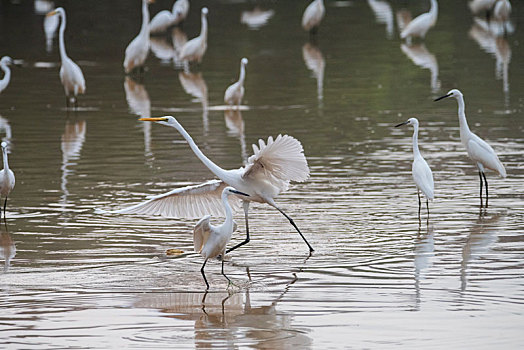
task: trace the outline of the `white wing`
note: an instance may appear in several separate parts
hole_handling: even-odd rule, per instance
[[[421,157],[413,161],[412,172],[413,178],[417,186],[429,200],[434,200],[434,182],[432,172],[429,166],[425,160]]]
[[[286,135],[278,135],[275,140],[270,136],[266,144],[261,138],[259,141],[259,146],[253,145],[254,154],[249,159],[242,178],[266,176],[271,182],[284,189],[289,181],[305,181],[309,176],[309,169],[306,158],[303,152],[303,148],[300,142],[293,137]]]
[[[495,152],[491,146],[479,137],[473,134],[471,138],[467,141],[467,148],[468,154],[473,161],[482,163],[483,166],[487,168],[498,172],[502,177],[506,177],[506,171],[503,165],[498,158]]]
[[[194,243],[194,251],[200,253],[202,249],[209,237],[211,232],[210,227],[210,221],[211,215],[206,215],[199,220],[194,229],[193,235]]]
[[[221,199],[222,190],[228,185],[219,180],[211,180],[202,184],[178,188],[172,191],[153,197],[146,201],[130,207],[111,212],[111,213],[130,214],[157,215],[165,217],[172,217],[197,218],[209,214],[217,216],[224,216],[223,205]],[[234,211],[240,207],[240,200],[235,196],[230,196],[229,201]]]

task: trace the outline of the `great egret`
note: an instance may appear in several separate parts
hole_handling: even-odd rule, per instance
[[[305,31],[309,31],[311,35],[316,33],[325,14],[325,9],[324,5],[323,0],[313,0],[307,7],[303,13],[302,22],[302,26]]]
[[[232,84],[226,89],[224,97],[224,102],[228,105],[234,105],[239,106],[243,98],[245,90],[244,87],[245,71],[245,67],[248,62],[248,58],[242,58],[240,66],[240,73],[238,81]]]
[[[418,200],[419,206],[419,219],[420,217],[421,203],[420,196],[420,192],[422,192],[426,198],[427,212],[429,216],[429,200],[434,200],[434,184],[432,172],[430,168],[420,152],[418,145],[418,139],[419,123],[417,118],[410,118],[406,121],[395,126],[398,127],[405,125],[412,125],[414,129],[413,138],[413,153],[414,159],[412,165],[412,173],[413,179],[417,187]]]
[[[142,25],[139,34],[130,42],[125,51],[125,57],[123,65],[126,75],[136,68],[142,69],[148,55],[150,43],[149,34],[149,13],[148,4],[153,3],[155,0],[142,0]]]
[[[222,169],[203,154],[191,137],[175,118],[170,116],[149,118],[141,118],[142,121],[151,121],[175,128],[185,139],[194,153],[210,171],[214,173],[220,180],[212,180],[199,185],[180,188],[154,197],[142,203],[117,211],[113,213],[159,215],[171,217],[189,216],[196,217],[211,213],[220,215],[219,195],[224,187],[228,185],[250,195],[243,200],[246,225],[246,239],[227,251],[227,253],[249,242],[248,210],[251,201],[269,204],[285,216],[300,235],[309,248],[310,252],[314,250],[308,242],[290,216],[277,206],[274,199],[281,192],[287,189],[290,181],[305,181],[309,176],[309,168],[300,142],[291,136],[285,135],[280,135],[275,139],[269,137],[267,143],[259,139],[259,146],[253,145],[254,155],[249,157],[247,165],[238,169],[228,170]],[[240,203],[232,203],[237,207]]]
[[[71,99],[74,99],[74,104],[77,108],[77,98],[78,94],[84,94],[86,90],[85,80],[81,69],[76,63],[67,56],[65,45],[64,36],[66,25],[66,15],[65,11],[61,6],[53,11],[49,12],[46,16],[60,15],[61,21],[59,32],[59,46],[61,61],[60,78],[65,91],[67,108],[69,106]]]
[[[8,196],[13,189],[15,185],[15,176],[13,172],[9,167],[8,160],[7,143],[2,141],[1,146],[3,157],[3,162],[4,168],[0,172],[0,196],[5,197],[4,208],[3,206],[4,217],[5,219],[5,214]],[[1,216],[1,210],[0,212],[0,218]]]
[[[182,47],[180,55],[180,60],[189,62],[196,61],[199,63],[201,62],[207,48],[207,35],[208,29],[207,18],[208,10],[205,6],[201,11],[201,28],[200,35],[190,40]]]
[[[232,208],[228,200],[229,195],[233,194],[248,197],[249,195],[236,190],[232,187],[227,186],[223,190],[221,196],[222,203],[225,213],[225,220],[220,226],[215,226],[210,223],[211,215],[206,215],[199,220],[194,229],[194,250],[200,254],[205,260],[201,268],[201,272],[208,290],[209,284],[206,278],[204,270],[206,264],[209,258],[213,258],[222,255],[222,268],[221,272],[229,282],[231,282],[224,272],[224,266],[226,245],[230,241],[232,233],[237,229],[237,225],[233,218]]]
[[[11,57],[7,56],[5,56],[1,58],[0,63],[0,67],[4,72],[4,76],[0,81],[0,93],[4,90],[6,89],[10,82],[11,75],[11,71],[8,65],[12,65],[14,63]]]
[[[438,14],[438,5],[436,0],[430,0],[431,4],[430,11],[422,14],[413,19],[402,31],[400,35],[403,40],[407,38],[409,42],[412,37],[418,37],[424,39],[429,29],[435,25],[437,20]]]
[[[465,148],[470,159],[476,164],[479,171],[480,183],[480,194],[481,206],[482,204],[482,188],[483,186],[482,179],[484,179],[486,190],[486,208],[488,204],[488,183],[484,172],[485,168],[493,170],[499,173],[504,179],[506,176],[506,171],[492,147],[478,136],[471,132],[467,123],[465,112],[465,104],[463,94],[458,89],[452,89],[447,94],[434,100],[437,101],[449,97],[454,97],[458,103],[458,113],[460,128],[460,135],[461,141]]]

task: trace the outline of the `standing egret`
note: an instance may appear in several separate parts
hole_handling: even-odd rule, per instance
[[[5,197],[4,208],[3,206],[4,217],[5,219],[5,214],[8,196],[13,189],[15,185],[15,176],[13,172],[9,167],[8,160],[7,143],[2,141],[1,146],[3,157],[3,162],[4,168],[0,172],[0,196]],[[0,212],[0,219],[1,217],[1,210]]]
[[[233,232],[237,229],[237,225],[233,218],[232,208],[228,200],[229,195],[234,194],[249,197],[249,195],[238,191],[231,187],[225,187],[222,192],[221,197],[222,202],[225,213],[225,220],[220,226],[215,226],[210,223],[211,215],[206,215],[199,220],[194,229],[194,250],[200,254],[205,260],[201,268],[201,273],[207,286],[206,290],[209,289],[209,284],[206,278],[204,270],[206,264],[209,258],[213,258],[222,255],[222,268],[221,272],[231,284],[230,279],[224,274],[224,266],[226,246],[230,240]]]
[[[208,10],[205,6],[201,11],[201,28],[200,35],[192,39],[185,43],[181,50],[180,56],[180,60],[189,62],[196,61],[200,64],[207,48],[207,39],[208,27],[207,18]]]
[[[228,105],[232,106],[233,105],[239,106],[243,98],[245,89],[244,90],[245,68],[248,62],[248,58],[242,58],[240,66],[240,73],[238,81],[232,84],[226,89],[224,97],[224,102]]]
[[[13,61],[12,58],[8,56],[5,56],[1,58],[0,63],[0,67],[4,72],[4,76],[0,81],[0,93],[4,90],[6,89],[10,82],[11,75],[11,71],[9,67],[9,65],[13,65]]]
[[[313,0],[307,7],[303,13],[302,22],[302,26],[305,31],[309,31],[310,34],[313,35],[317,32],[321,22],[325,14],[325,9],[324,5],[323,0]]]
[[[59,32],[59,47],[61,59],[61,63],[60,76],[62,84],[64,87],[66,98],[66,104],[68,108],[72,98],[74,101],[74,106],[77,107],[77,98],[78,94],[84,94],[86,89],[84,76],[79,66],[67,56],[65,46],[64,36],[66,25],[66,15],[65,11],[61,6],[53,11],[49,12],[46,16],[60,15],[61,21]]]
[[[173,116],[150,118],[141,118],[142,121],[152,121],[175,128],[185,139],[194,153],[210,171],[214,173],[220,180],[212,180],[199,185],[180,188],[154,197],[142,203],[114,212],[129,214],[144,214],[170,216],[200,216],[213,211],[219,215],[219,197],[222,187],[229,185],[250,195],[242,200],[246,224],[246,239],[227,251],[227,253],[249,242],[248,210],[250,201],[269,204],[285,216],[300,235],[309,248],[310,252],[314,251],[291,217],[278,207],[274,199],[279,193],[288,189],[290,181],[305,181],[309,176],[309,168],[300,142],[291,136],[285,135],[280,135],[275,139],[269,137],[267,143],[260,139],[259,146],[253,145],[254,154],[249,158],[246,166],[238,169],[228,170],[222,169],[203,154],[191,137]]]
[[[414,159],[412,165],[412,176],[417,188],[419,208],[418,214],[420,220],[421,203],[420,196],[420,192],[422,192],[426,198],[427,212],[429,217],[429,200],[434,200],[434,184],[432,172],[430,168],[420,152],[418,145],[418,137],[419,123],[417,118],[411,118],[406,121],[395,126],[398,127],[405,125],[412,125],[414,129],[413,138],[413,153]]]
[[[153,3],[155,0],[142,0],[142,25],[139,34],[130,42],[125,51],[125,57],[123,65],[126,74],[128,74],[136,68],[142,69],[148,55],[150,43],[149,35],[149,13],[148,4]]]
[[[430,11],[422,14],[413,19],[402,31],[400,35],[402,39],[406,39],[410,41],[412,37],[418,37],[424,39],[426,34],[430,28],[434,26],[436,23],[438,15],[438,5],[436,0],[430,0],[431,4]]]
[[[504,178],[506,177],[506,171],[492,147],[478,136],[471,132],[467,123],[465,112],[465,104],[463,94],[458,89],[452,89],[445,95],[434,100],[437,101],[449,97],[454,97],[458,103],[458,113],[460,128],[460,135],[461,141],[465,148],[470,159],[476,164],[479,171],[480,185],[480,195],[481,207],[482,205],[482,190],[483,184],[482,179],[484,179],[486,190],[486,208],[488,205],[488,183],[483,169],[487,168],[496,171]]]

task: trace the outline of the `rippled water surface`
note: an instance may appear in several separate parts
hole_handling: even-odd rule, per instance
[[[67,110],[58,74],[60,64],[56,38],[47,49],[42,23],[49,1],[0,2],[0,53],[21,61],[22,68],[13,67],[11,85],[0,94],[0,136],[10,144],[9,162],[17,181],[7,205],[7,225],[1,225],[0,260],[6,267],[0,275],[0,342],[6,348],[189,348],[200,347],[284,349],[293,348],[524,348],[524,219],[523,116],[524,102],[523,3],[514,0],[509,33],[500,37],[494,24],[473,18],[464,1],[440,0],[439,20],[423,43],[401,44],[397,25],[408,10],[415,16],[429,9],[426,1],[326,1],[327,15],[313,43],[299,25],[306,2],[191,1],[190,15],[181,32],[154,38],[143,79],[125,77],[122,67],[124,48],[140,29],[140,1],[55,2],[67,10],[66,52],[81,66],[88,86],[77,111]],[[315,250],[312,255],[286,219],[267,205],[253,204],[250,219],[252,242],[228,255],[225,271],[236,284],[228,289],[218,261],[209,261],[206,269],[211,288],[207,294],[199,270],[204,259],[192,252],[194,219],[100,214],[96,209],[117,209],[139,202],[148,196],[213,178],[174,129],[137,120],[140,115],[175,115],[207,156],[226,169],[240,167],[258,139],[282,133],[293,135],[302,142],[312,174],[308,181],[294,184],[276,200],[298,224]],[[460,143],[456,101],[432,101],[452,88],[463,90],[470,128],[491,144],[508,170],[506,180],[489,171],[489,208],[479,208],[479,177]],[[392,127],[415,115],[420,121],[420,148],[434,172],[436,198],[419,224],[416,190],[411,177],[411,128]],[[198,9],[209,6],[209,47],[202,64],[185,73],[173,64],[173,40],[197,35],[200,27]],[[244,104],[238,111],[224,110],[224,89],[237,78],[240,57],[249,57]],[[245,231],[241,212],[236,214],[239,229],[232,241],[241,242]],[[158,0],[151,8],[152,14],[171,7],[172,1]],[[265,12],[266,22],[250,13],[256,6]],[[168,249],[182,249],[182,255],[166,255]]]

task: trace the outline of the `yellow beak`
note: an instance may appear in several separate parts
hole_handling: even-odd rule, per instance
[[[57,14],[57,11],[52,11],[48,13],[47,12],[46,17],[54,16],[53,15]]]
[[[151,121],[155,122],[160,121],[165,121],[168,119],[165,117],[144,117],[146,118],[141,118],[138,120],[143,121]]]

